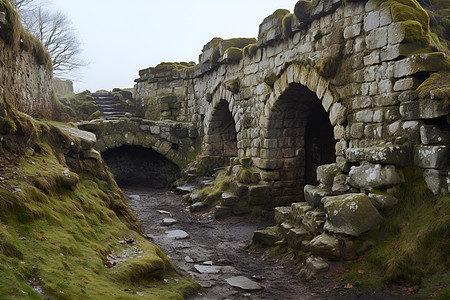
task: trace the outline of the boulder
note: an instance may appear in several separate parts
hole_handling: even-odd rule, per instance
[[[311,280],[315,278],[320,274],[325,272],[328,271],[329,267],[329,263],[325,259],[320,257],[311,256],[306,259],[306,278],[307,280]]]
[[[389,209],[396,205],[398,203],[398,199],[396,197],[388,195],[387,195],[368,194],[370,195],[368,195],[373,205],[378,209]]]
[[[309,237],[309,233],[304,229],[302,228],[294,227],[289,230],[287,234],[287,238],[288,246],[293,249],[301,249],[302,245],[302,241],[306,238]]]
[[[409,164],[411,159],[411,151],[410,147],[406,146],[377,146],[379,147],[356,148],[350,148],[346,150],[346,157],[348,161],[353,162],[357,162],[366,161],[371,163],[390,164],[401,166],[405,166]]]
[[[373,164],[365,162],[360,166],[356,167],[352,167],[349,173],[349,185],[353,187],[365,189],[369,190],[373,188],[386,188],[394,186],[400,184],[402,181],[401,177],[397,174],[393,165],[383,166],[379,164]]]
[[[331,191],[319,186],[307,185],[305,185],[304,189],[304,193],[305,199],[311,206],[316,207],[320,207],[322,198],[326,196],[332,195]]]
[[[315,257],[316,256],[332,260],[339,260],[341,256],[340,249],[339,240],[335,237],[325,233],[321,233],[323,234],[317,236],[311,241],[309,245],[312,253]]]
[[[70,134],[70,135],[79,139],[80,141],[82,150],[89,150],[93,148],[97,141],[96,135],[90,132],[85,131],[70,127],[61,126],[60,129],[65,131]]]
[[[421,168],[430,169],[439,169],[443,168],[446,164],[448,155],[448,151],[446,146],[418,146],[415,152],[415,164]]]
[[[367,195],[360,193],[348,194],[337,196],[329,196],[322,199],[327,217],[324,227],[324,230],[328,232],[345,234],[356,237],[369,230],[376,225],[381,222],[382,218],[371,202],[369,197]]]
[[[238,202],[238,196],[237,198],[234,194],[225,192],[226,193],[222,193],[221,198],[222,196],[222,204],[225,206],[232,206]]]
[[[279,232],[273,229],[266,229],[264,230],[257,230],[254,232],[253,239],[252,239],[254,244],[259,244],[265,246],[271,246],[275,245],[276,242],[282,239],[282,238]]]
[[[334,177],[341,171],[337,164],[335,163],[331,163],[333,164],[322,165],[318,167],[317,168],[317,179],[326,189],[331,190],[333,183]]]

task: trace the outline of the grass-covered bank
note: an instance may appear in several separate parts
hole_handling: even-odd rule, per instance
[[[431,296],[437,299],[450,299],[450,263],[449,259],[450,239],[450,195],[442,195],[434,196],[427,188],[422,178],[421,171],[417,169],[406,169],[404,173],[406,181],[396,193],[399,203],[386,215],[382,224],[378,229],[370,231],[359,238],[358,243],[363,243],[376,245],[368,253],[354,262],[348,264],[349,270],[343,274],[343,279],[351,282],[360,289],[380,289],[385,288],[392,284],[405,284],[411,286],[406,291],[416,298],[427,298]]]
[[[125,203],[123,195],[100,157],[91,152],[83,150],[80,140],[54,125],[36,121],[8,106],[8,117],[1,118],[0,180],[0,299],[42,299],[44,295],[59,299],[182,299],[183,295],[198,289],[198,284],[178,275],[169,259],[159,249],[144,238],[133,215]]]

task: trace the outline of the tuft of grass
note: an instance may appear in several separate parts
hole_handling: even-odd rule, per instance
[[[392,282],[418,284],[425,283],[428,278],[448,273],[450,269],[450,263],[448,257],[448,249],[450,249],[450,195],[434,196],[427,188],[422,176],[422,171],[414,168],[406,168],[404,172],[406,180],[402,187],[395,195],[399,200],[398,204],[385,219],[380,228],[361,236],[359,242],[366,240],[379,240],[378,244],[367,254],[351,264],[348,272],[343,275],[344,279],[355,284],[359,289],[380,289]],[[365,270],[364,274],[360,274],[357,270]]]

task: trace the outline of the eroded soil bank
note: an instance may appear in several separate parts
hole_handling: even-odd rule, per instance
[[[362,293],[353,288],[349,289],[347,283],[332,280],[328,275],[311,283],[303,280],[297,276],[299,269],[294,266],[282,265],[274,259],[268,258],[262,250],[249,250],[248,246],[254,231],[271,225],[271,218],[253,217],[233,217],[219,221],[215,220],[212,212],[188,213],[182,202],[182,197],[169,190],[158,190],[146,188],[124,188],[124,192],[130,199],[128,203],[137,215],[143,227],[145,233],[148,233],[153,242],[160,247],[167,254],[178,269],[187,274],[203,286],[204,290],[201,294],[190,296],[190,299],[344,299],[397,299],[402,298],[389,293]],[[243,276],[258,284],[262,288],[254,291],[233,287],[225,280],[237,276]],[[178,239],[168,236],[176,230],[181,230],[189,234],[188,238],[178,237]],[[162,225],[164,219],[175,219],[177,223],[170,225]]]

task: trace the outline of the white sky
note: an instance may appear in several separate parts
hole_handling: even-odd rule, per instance
[[[81,70],[75,85],[76,92],[91,90],[133,87],[139,70],[153,66],[164,61],[198,61],[198,57],[204,45],[214,37],[220,37],[225,39],[237,37],[257,37],[259,25],[264,19],[280,7],[294,11],[296,0],[130,0],[52,0],[52,8],[65,12],[71,20],[81,42],[83,50],[82,57],[90,64]]]

